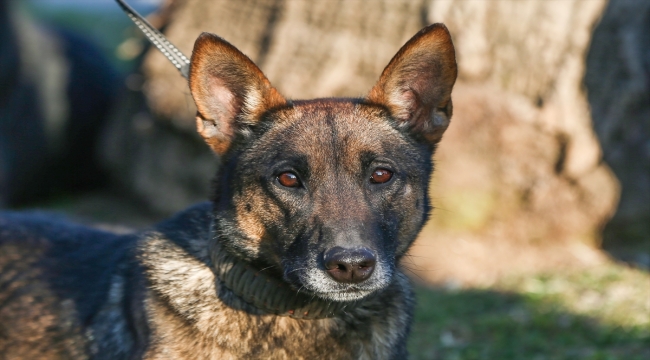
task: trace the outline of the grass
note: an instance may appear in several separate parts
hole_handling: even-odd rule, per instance
[[[491,288],[454,290],[436,289],[420,287],[417,291],[418,305],[409,346],[412,359],[631,359],[650,359],[650,274],[621,265],[613,264],[599,268],[568,273],[559,273],[506,279]]]

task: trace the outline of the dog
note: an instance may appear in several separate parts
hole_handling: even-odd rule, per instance
[[[332,98],[295,101],[285,99],[248,57],[217,35],[204,33],[196,40],[191,59],[189,87],[197,107],[197,130],[223,163],[214,180],[214,194],[210,202],[198,204],[143,232],[121,235],[72,224],[42,214],[4,213],[0,218],[0,357],[7,359],[404,359],[407,355],[407,340],[415,304],[412,286],[400,269],[400,262],[429,216],[428,188],[434,151],[450,121],[452,110],[451,92],[458,73],[451,36],[443,24],[433,24],[421,30],[395,54],[366,98]]]

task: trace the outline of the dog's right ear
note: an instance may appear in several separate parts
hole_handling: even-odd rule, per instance
[[[261,71],[251,60],[232,45],[216,35],[208,33],[202,33],[195,42],[191,60],[189,80],[190,90],[198,110],[197,117],[197,130],[215,153],[222,155],[227,151],[238,132],[256,124],[263,113],[272,108],[285,105],[286,101],[270,83]]]

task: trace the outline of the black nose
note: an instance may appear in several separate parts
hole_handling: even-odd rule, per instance
[[[376,263],[376,257],[370,250],[366,248],[348,249],[340,247],[333,247],[325,252],[323,258],[324,265],[328,272],[337,282],[346,283],[359,283],[369,278],[373,271]]]

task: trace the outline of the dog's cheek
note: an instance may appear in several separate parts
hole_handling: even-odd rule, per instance
[[[261,240],[264,236],[266,232],[265,227],[255,214],[242,214],[240,209],[238,209],[237,216],[237,222],[238,226],[241,230],[252,243],[249,245],[258,247]],[[245,207],[246,206],[241,206],[237,208]]]
[[[235,205],[237,226],[242,233],[246,236],[246,243],[241,245],[245,247],[252,253],[258,254],[262,247],[262,242],[269,239],[267,224],[277,221],[277,216],[273,216],[279,212],[279,210],[276,205],[269,201],[265,201],[263,192],[247,189],[242,192],[242,194],[234,197],[233,201]]]
[[[392,209],[397,212],[399,218],[396,254],[398,257],[404,254],[416,237],[427,218],[427,208],[428,204],[425,192],[426,190],[412,184],[406,184],[402,190],[396,194],[396,198],[390,203],[395,204],[402,204]]]
[[[285,280],[297,286],[304,285],[306,278],[306,271],[310,268],[316,267],[316,257],[313,258],[309,255],[313,255],[308,250],[308,241],[302,240],[294,241],[284,252],[282,262]]]

